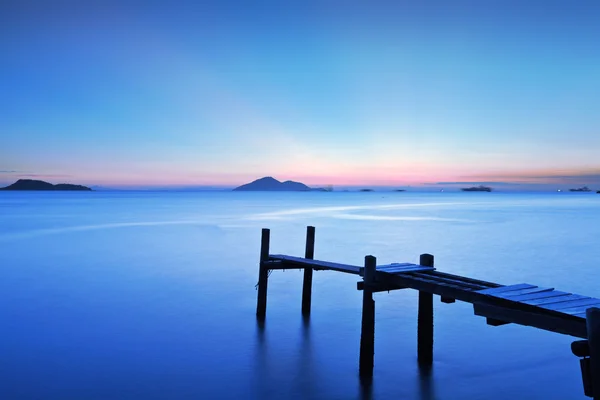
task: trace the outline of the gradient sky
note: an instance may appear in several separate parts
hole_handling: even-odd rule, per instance
[[[318,185],[417,185],[422,183],[495,181],[600,185],[600,4],[595,1],[377,1],[244,1],[234,2],[120,1],[39,2],[2,0],[0,4],[0,182],[8,183],[22,177],[95,185],[236,185],[267,175]]]

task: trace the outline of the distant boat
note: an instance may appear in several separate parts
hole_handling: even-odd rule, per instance
[[[583,187],[575,189],[568,189],[572,192],[591,192],[591,190],[586,186]]]
[[[491,192],[492,190],[492,188],[486,186],[480,185],[480,186],[465,188],[460,189],[463,191],[470,192]]]

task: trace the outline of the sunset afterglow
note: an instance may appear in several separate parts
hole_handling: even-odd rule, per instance
[[[562,3],[533,1],[516,8],[509,2],[428,2],[428,6],[410,2],[367,9],[354,2],[303,2],[299,7],[280,2],[229,7],[225,5],[165,6],[86,5],[63,7],[7,5],[0,15],[3,62],[0,131],[0,183],[9,183],[23,176],[93,185],[165,186],[236,185],[267,175],[302,181],[312,185],[420,185],[441,182],[507,181],[546,184],[600,184],[600,111],[600,62],[598,2]]]

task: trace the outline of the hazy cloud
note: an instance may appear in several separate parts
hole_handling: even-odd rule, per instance
[[[492,175],[488,174],[484,175],[478,175],[466,176],[463,178],[482,178],[486,179],[488,184],[502,184],[502,182],[511,181],[515,184],[588,184],[600,184],[600,170],[596,169],[589,169],[580,171],[575,170],[539,171],[525,171],[521,173],[514,173],[499,175],[498,174]],[[483,181],[478,184],[485,184]],[[498,179],[498,182],[493,181]]]
[[[7,170],[0,170],[0,174],[8,174],[15,175],[19,178],[63,178],[72,177],[72,175],[64,174],[44,174],[32,173],[27,171]]]
[[[520,183],[510,182],[488,181],[457,181],[455,182],[438,182],[434,184],[439,185],[515,185]]]
[[[532,176],[531,179],[544,179],[553,180],[568,181],[566,182],[573,181],[577,181],[588,180],[591,182],[600,182],[600,174],[584,174],[580,175],[562,175]]]
[[[72,175],[59,174],[53,175],[55,174],[19,174],[20,177],[37,178],[58,178],[71,177]]]

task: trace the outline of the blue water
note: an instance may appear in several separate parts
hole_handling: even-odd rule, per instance
[[[600,248],[597,244],[600,221],[600,196],[594,194],[416,193],[138,193],[134,192],[52,193],[0,193],[0,399],[392,399],[572,399],[583,398],[578,361],[570,352],[571,337],[514,325],[491,327],[465,303],[443,304],[436,297],[434,366],[430,376],[419,372],[416,360],[417,293],[410,290],[376,294],[376,349],[373,387],[362,389],[357,375],[362,293],[355,290],[358,277],[332,272],[314,273],[312,317],[306,325],[300,315],[302,272],[274,271],[269,280],[267,319],[263,329],[255,321],[260,228],[271,227],[271,252],[303,255],[305,226],[316,225],[316,258],[361,265],[366,254],[374,254],[380,263],[417,261],[420,253],[433,253],[439,270],[507,284],[526,282],[589,295],[600,296]]]

